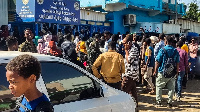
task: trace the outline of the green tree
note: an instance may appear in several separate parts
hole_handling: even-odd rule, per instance
[[[199,7],[195,1],[194,3],[190,3],[189,8],[188,6],[189,10],[185,13],[187,14],[183,17],[185,18],[195,20],[197,21],[200,20],[200,14],[198,8],[199,10]]]

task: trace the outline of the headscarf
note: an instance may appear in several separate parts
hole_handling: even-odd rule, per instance
[[[54,41],[50,41],[49,44],[50,49],[50,53],[55,56],[60,56],[62,54],[60,50],[58,49],[57,48],[57,47]]]

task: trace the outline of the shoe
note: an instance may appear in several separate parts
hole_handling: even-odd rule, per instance
[[[176,98],[177,102],[181,102],[180,97],[178,97]]]
[[[172,108],[172,104],[171,103],[167,103],[167,106],[168,108]]]
[[[161,105],[162,107],[161,102],[157,101],[155,104],[156,107],[161,107]]]

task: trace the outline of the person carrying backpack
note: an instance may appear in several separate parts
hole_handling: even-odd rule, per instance
[[[175,84],[176,78],[178,75],[179,67],[179,63],[180,59],[179,58],[179,54],[177,50],[172,46],[173,40],[174,39],[170,36],[168,36],[165,38],[165,42],[166,46],[159,51],[157,57],[156,56],[155,70],[153,76],[156,76],[156,104],[157,106],[161,106],[162,96],[162,87],[163,89],[166,85],[168,89],[168,98],[167,107],[171,108],[172,106],[172,102],[175,88]],[[157,77],[156,75],[157,73]]]

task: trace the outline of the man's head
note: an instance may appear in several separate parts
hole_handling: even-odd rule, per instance
[[[111,50],[116,50],[116,42],[112,41],[108,44],[108,49]]]
[[[28,28],[24,30],[24,38],[25,36],[26,40],[31,41],[32,41],[32,40],[34,36],[31,30],[31,29]]]
[[[128,46],[129,50],[131,48],[133,39],[132,35],[128,34],[127,34],[125,38],[124,37],[123,42],[124,46]]]
[[[36,87],[36,81],[38,80],[41,73],[41,66],[39,61],[34,57],[30,55],[26,54],[24,54],[16,57],[9,62],[6,67],[7,72],[6,73],[7,81],[10,83],[9,88],[12,92],[13,95],[17,97],[21,96],[21,95],[26,93],[29,90],[35,87]]]
[[[110,39],[110,32],[109,31],[105,31],[104,34],[105,39],[108,40]]]
[[[13,51],[17,51],[18,49],[18,43],[17,38],[12,36],[8,36],[6,40],[6,44],[8,48],[8,50]]]
[[[182,41],[178,41],[176,44],[176,47],[181,48],[183,46],[183,42]]]
[[[95,37],[96,41],[99,41],[100,39],[100,34],[95,34],[94,39]]]
[[[197,39],[194,37],[191,39],[191,43],[194,44],[195,44]]]
[[[151,43],[151,39],[150,38],[146,38],[145,41],[145,45],[150,46]]]
[[[104,48],[105,40],[100,40],[99,44],[100,42],[100,47],[103,48]]]
[[[136,42],[137,42],[138,38],[137,40],[137,35],[136,34],[132,34],[133,38],[133,41]]]
[[[172,45],[175,49],[176,48],[177,40],[173,39]]]
[[[164,40],[165,36],[164,33],[160,33],[159,36],[159,40]]]
[[[172,45],[174,41],[173,37],[168,35],[169,36],[165,37],[165,45]]]
[[[65,38],[65,39],[69,41],[72,41],[72,37],[70,33],[69,33],[63,37]]]
[[[182,36],[178,39],[184,43],[186,42],[186,38],[183,36]]]
[[[75,36],[79,36],[79,32],[75,32]]]
[[[114,34],[111,36],[112,40],[112,41],[117,42],[119,38],[119,35]]]

